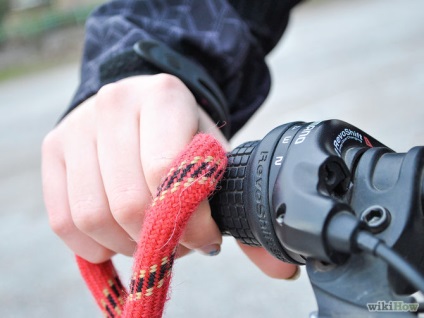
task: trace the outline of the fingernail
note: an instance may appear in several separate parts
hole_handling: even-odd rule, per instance
[[[300,267],[298,266],[297,265],[296,270],[292,275],[291,277],[285,279],[288,280],[296,280],[300,277],[301,273]]]
[[[205,255],[211,256],[215,256],[219,254],[221,250],[221,248],[219,244],[212,244],[203,247],[197,250],[201,253]]]

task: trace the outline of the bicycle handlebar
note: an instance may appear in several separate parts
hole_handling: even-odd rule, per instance
[[[424,268],[424,257],[416,251],[424,251],[423,173],[424,169],[424,147],[416,147],[405,153],[396,153],[363,131],[347,123],[337,120],[309,123],[297,122],[281,125],[265,136],[263,140],[244,143],[228,154],[228,167],[215,195],[210,200],[213,216],[223,234],[231,235],[245,244],[264,247],[279,260],[302,265],[308,263],[307,268],[314,290],[326,288],[331,300],[327,297],[325,303],[340,302],[340,290],[332,294],[330,286],[324,287],[320,279],[314,281],[317,266],[322,269],[323,264],[335,264],[333,269],[325,272],[330,276],[343,270],[342,278],[348,284],[360,272],[375,275],[375,279],[370,278],[360,288],[375,289],[377,279],[385,281],[387,294],[377,296],[389,299],[398,299],[393,294],[406,295],[418,290],[386,264],[371,261],[359,251],[361,246],[356,241],[358,232],[367,230],[422,272]],[[363,309],[365,299],[360,299],[357,305]],[[369,262],[368,266],[357,266],[361,261]],[[324,312],[330,307],[322,305],[319,312]],[[339,215],[347,215],[351,221],[343,220]],[[366,301],[373,300],[372,292]]]

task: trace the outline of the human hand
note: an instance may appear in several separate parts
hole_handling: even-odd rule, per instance
[[[203,131],[214,135],[228,151],[229,146],[223,135],[203,110],[198,107],[192,94],[181,81],[171,75],[161,74],[153,76],[136,76],[105,86],[94,96],[75,109],[53,130],[47,135],[43,143],[42,171],[44,199],[52,229],[76,254],[94,263],[106,261],[116,253],[132,256],[134,252],[146,209],[149,205],[170,164],[198,131]],[[177,256],[182,256],[194,249],[210,255],[219,252],[222,239],[218,228],[211,216],[209,204],[204,200],[190,220],[180,242]],[[296,267],[273,259],[264,249],[242,247],[249,257],[270,276],[284,278],[292,276]]]

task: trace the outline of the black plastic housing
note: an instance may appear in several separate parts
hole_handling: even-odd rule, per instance
[[[232,235],[246,244],[264,247],[278,259],[297,264],[307,264],[308,273],[318,301],[320,317],[343,317],[348,314],[379,318],[379,314],[370,314],[366,306],[368,302],[399,300],[412,301],[407,295],[417,291],[384,262],[364,253],[357,253],[354,242],[349,242],[357,228],[352,220],[357,219],[360,228],[368,230],[405,258],[411,265],[424,273],[424,211],[423,207],[424,165],[424,147],[416,147],[405,153],[396,153],[363,131],[339,119],[313,123],[294,122],[277,127],[262,140],[243,144],[228,155],[229,161],[227,170],[217,192],[211,199],[212,214],[223,233]],[[409,317],[411,313],[403,313],[400,317]],[[345,288],[353,284],[356,288]]]
[[[341,254],[329,249],[325,241],[324,229],[330,217],[341,210],[353,212],[349,205],[349,191],[351,184],[351,176],[349,165],[353,166],[358,154],[373,146],[384,146],[362,131],[342,121],[332,120],[311,123],[295,122],[279,126],[266,135],[264,140],[243,144],[228,155],[229,161],[227,172],[216,194],[211,200],[213,215],[223,233],[231,234],[245,243],[252,245],[261,245],[280,260],[298,264],[305,264],[306,258],[312,256],[328,262],[341,262],[345,257]]]

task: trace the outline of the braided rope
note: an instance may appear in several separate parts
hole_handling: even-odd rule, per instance
[[[151,206],[146,212],[139,242],[134,257],[133,274],[131,280],[129,294],[123,287],[110,260],[101,264],[93,264],[77,256],[77,261],[80,271],[94,298],[106,317],[113,318],[117,317],[132,318],[140,317],[157,318],[162,316],[163,311],[171,278],[171,273],[177,245],[189,219],[200,203],[210,195],[214,190],[225,169],[226,163],[225,152],[217,140],[207,134],[197,134],[189,145],[176,160],[162,184]]]

